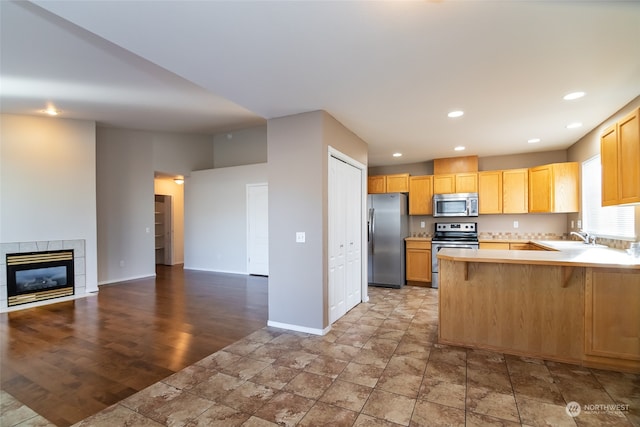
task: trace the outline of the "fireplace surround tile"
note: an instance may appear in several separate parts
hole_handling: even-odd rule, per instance
[[[21,253],[73,249],[74,253],[74,298],[86,296],[86,274],[85,251],[85,240],[77,239],[79,240],[63,240],[43,241],[0,243],[0,312],[7,311],[8,307],[7,286],[7,276],[6,255],[13,253]],[[58,299],[52,299],[36,303],[24,304],[17,306],[10,307],[10,309],[17,309],[26,308],[39,305],[54,303],[60,300],[68,299],[71,297],[65,297]]]

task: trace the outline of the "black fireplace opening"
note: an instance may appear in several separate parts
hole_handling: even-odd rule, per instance
[[[74,295],[74,250],[58,250],[54,251],[6,254],[8,306],[12,306],[66,296]]]

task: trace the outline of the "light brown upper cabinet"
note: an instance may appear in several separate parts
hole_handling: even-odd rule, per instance
[[[405,193],[409,191],[409,174],[395,174],[391,175],[386,175],[368,176],[368,194],[387,193],[391,193],[400,192]]]
[[[433,180],[433,193],[436,194],[465,193],[473,193],[478,192],[478,176],[477,172],[469,172],[467,173],[443,174],[434,175]]]
[[[503,205],[502,213],[508,214],[517,213],[529,213],[528,196],[529,174],[529,169],[525,168],[523,169],[516,169],[506,170],[502,171]]]
[[[605,130],[601,137],[602,188],[602,205],[607,206],[634,203],[640,203],[640,107],[618,122]]]
[[[568,163],[557,163],[535,167],[529,169],[529,212],[534,213],[547,213],[552,212],[559,213],[576,212],[579,210],[578,203],[579,199],[578,190],[578,175],[579,167],[577,162],[570,162]]]
[[[433,177],[431,174],[426,176],[411,176],[409,179],[409,215],[432,215],[433,209],[432,201],[433,195]]]
[[[386,193],[386,176],[381,175],[379,176],[368,176],[368,193],[371,194]]]
[[[482,172],[478,172],[478,188],[479,214],[498,214],[503,212],[503,184],[502,171],[484,171]]]

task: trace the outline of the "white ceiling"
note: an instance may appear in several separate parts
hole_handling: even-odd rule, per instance
[[[217,133],[261,124],[266,119],[320,109],[327,111],[369,144],[369,166],[417,162],[472,153],[481,156],[564,149],[640,94],[640,2],[462,1],[341,1],[255,2],[189,1],[21,2],[1,1],[0,104],[3,113],[37,114],[50,103],[62,111],[61,117],[95,120],[103,125],[150,130]],[[569,102],[561,98],[576,89],[588,93],[583,99]],[[447,118],[447,111],[462,109],[466,114],[458,119]],[[583,127],[571,131],[564,126],[573,121],[583,122]],[[452,149],[459,144],[468,147],[462,154]],[[543,140],[536,144],[526,144],[533,136]],[[390,156],[396,151],[404,153],[398,160]]]

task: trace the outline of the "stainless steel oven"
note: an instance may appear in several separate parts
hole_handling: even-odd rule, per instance
[[[438,270],[439,272],[437,253],[444,248],[469,249],[478,249],[479,247],[477,228],[477,223],[436,223],[434,235],[432,239],[432,288],[439,288]]]

